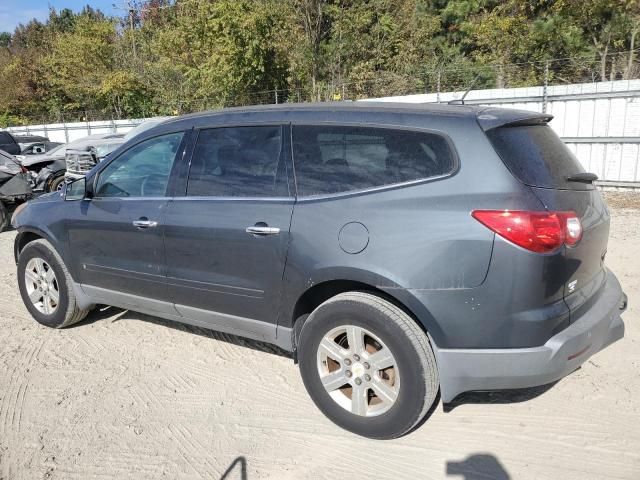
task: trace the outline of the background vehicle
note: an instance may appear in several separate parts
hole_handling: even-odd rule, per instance
[[[256,107],[192,115],[165,122],[123,144],[85,177],[67,186],[63,195],[40,196],[15,214],[18,284],[26,307],[38,322],[60,328],[81,320],[95,304],[115,305],[178,321],[270,342],[294,353],[305,385],[318,408],[339,426],[370,438],[393,438],[410,432],[423,420],[439,393],[445,403],[464,391],[528,387],[557,381],[624,334],[622,318],[627,300],[615,276],[604,266],[610,216],[593,180],[547,124],[551,116],[532,112],[463,106],[362,103]]]
[[[17,141],[11,133],[6,131],[0,131],[0,150],[4,151],[12,155],[16,155],[21,153],[21,148]]]
[[[57,190],[63,185],[67,166],[65,158],[67,150],[78,150],[82,151],[96,145],[100,146],[105,144],[112,148],[117,145],[122,141],[122,134],[95,134],[75,140],[67,144],[63,144],[42,155],[22,156],[17,156],[23,166],[29,171],[33,181],[34,190],[48,192]]]
[[[58,142],[51,142],[47,137],[36,135],[13,135],[12,133],[5,131],[0,131],[0,149],[12,155],[20,155],[24,156],[41,154],[50,151],[61,144]]]
[[[8,204],[25,202],[31,195],[31,188],[28,176],[24,170],[12,155],[0,150],[0,232],[4,230],[9,224]]]
[[[59,142],[52,142],[47,140],[45,141],[39,141],[23,142],[19,143],[21,147],[21,151],[20,156],[28,156],[44,154],[56,148],[63,144]]]
[[[79,144],[69,144],[66,151],[66,162],[67,166],[66,179],[71,180],[81,178],[97,164],[119,146],[137,135],[161,123],[170,117],[156,117],[144,121],[135,127],[124,135],[116,134],[110,134],[97,138],[92,136],[90,141],[85,141]],[[89,140],[88,136],[85,140]]]

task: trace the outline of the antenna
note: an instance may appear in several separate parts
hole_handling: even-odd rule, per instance
[[[480,77],[479,73],[472,81],[471,83],[463,95],[460,99],[454,99],[449,101],[448,104],[452,105],[457,104],[459,104],[464,105],[464,101],[466,97],[476,84]]]

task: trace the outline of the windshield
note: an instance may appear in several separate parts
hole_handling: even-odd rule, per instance
[[[48,153],[47,151],[47,155],[52,155],[56,153],[60,153],[66,148],[68,144],[63,144],[58,146],[57,146],[49,151]]]

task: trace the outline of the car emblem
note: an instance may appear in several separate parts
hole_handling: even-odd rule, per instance
[[[577,284],[577,280],[572,280],[574,281],[569,282],[567,286],[568,286],[568,290],[570,294],[571,293],[574,292]]]

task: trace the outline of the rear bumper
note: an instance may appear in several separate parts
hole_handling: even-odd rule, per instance
[[[575,322],[551,338],[543,346],[530,348],[502,349],[435,349],[438,363],[441,383],[441,394],[444,403],[449,402],[462,392],[478,390],[493,390],[531,387],[550,383],[563,377],[575,370],[591,356],[624,336],[624,324],[620,315],[626,308],[627,299],[617,279],[612,273],[608,272],[604,290],[597,302]]]

